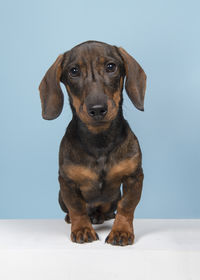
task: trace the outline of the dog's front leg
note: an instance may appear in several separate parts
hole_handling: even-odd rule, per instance
[[[105,241],[113,245],[119,245],[124,246],[133,244],[134,240],[133,222],[134,214],[135,209],[140,199],[142,190],[143,176],[143,172],[141,167],[135,175],[127,177],[123,180],[123,195],[121,199],[118,203],[116,217],[112,229],[110,233],[107,237]]]
[[[99,239],[97,234],[94,230],[92,226],[91,222],[87,214],[86,208],[86,204],[79,193],[73,185],[68,182],[60,176],[59,177],[60,187],[62,199],[69,212],[69,214],[71,222],[71,240],[78,243],[91,242]]]

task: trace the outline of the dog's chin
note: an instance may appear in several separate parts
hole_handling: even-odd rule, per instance
[[[111,122],[102,120],[100,121],[99,119],[98,121],[94,121],[91,123],[90,124],[91,126],[98,127],[107,125]]]

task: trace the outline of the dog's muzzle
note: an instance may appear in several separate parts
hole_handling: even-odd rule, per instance
[[[100,121],[103,120],[106,115],[108,110],[107,101],[107,97],[103,92],[99,91],[94,92],[94,91],[88,95],[85,101],[88,115],[94,120],[96,121]]]

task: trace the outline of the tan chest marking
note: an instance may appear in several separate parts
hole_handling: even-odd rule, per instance
[[[91,181],[95,181],[98,179],[98,175],[93,171],[87,167],[85,167],[81,165],[76,165],[70,164],[72,165],[64,165],[62,168],[64,172],[67,176],[69,178],[73,181],[77,183],[82,184],[88,183]]]
[[[110,181],[117,180],[121,179],[123,176],[127,176],[135,172],[138,166],[139,160],[139,154],[138,154],[133,157],[128,159],[123,160],[117,163],[113,166],[110,169],[107,174],[106,180]]]

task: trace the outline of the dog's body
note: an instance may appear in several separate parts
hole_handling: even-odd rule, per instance
[[[114,224],[106,242],[116,245],[128,245],[134,242],[133,223],[134,211],[140,199],[142,189],[143,173],[141,165],[141,153],[138,141],[123,116],[122,109],[122,94],[124,77],[126,76],[126,90],[131,100],[139,110],[143,110],[143,105],[146,83],[146,75],[139,65],[125,50],[96,41],[88,41],[59,56],[56,61],[47,72],[40,85],[40,94],[42,103],[43,115],[44,119],[54,119],[61,113],[63,104],[63,95],[59,84],[61,80],[65,85],[68,93],[73,116],[60,145],[59,162],[59,179],[60,185],[59,202],[62,209],[67,213],[66,221],[72,223],[72,229],[71,240],[79,243],[97,241],[98,237],[91,224],[103,223],[107,219],[115,218]],[[120,187],[123,183],[123,195],[121,195]]]

